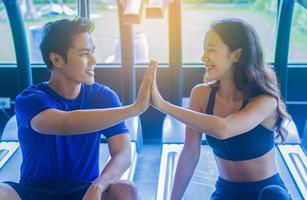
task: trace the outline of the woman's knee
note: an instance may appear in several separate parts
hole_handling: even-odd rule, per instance
[[[3,183],[0,183],[0,200],[20,200],[20,198],[16,191],[8,185]]]
[[[258,199],[259,200],[289,200],[290,198],[290,196],[287,190],[284,188],[280,186],[276,185],[271,185],[262,189],[259,194]]]
[[[115,197],[116,195],[116,199],[121,200],[137,200],[139,199],[137,189],[133,183],[129,181],[125,180],[121,180],[111,185],[107,192],[110,196]],[[112,199],[114,198],[109,198]]]

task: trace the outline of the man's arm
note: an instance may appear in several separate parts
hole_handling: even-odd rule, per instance
[[[72,111],[67,112],[55,109],[49,109],[44,111],[33,117],[30,124],[33,129],[38,132],[42,134],[64,135],[75,134],[81,134],[93,132],[108,128],[128,118],[136,115],[139,113],[139,109],[132,105],[127,106],[103,109],[80,110]]]
[[[137,99],[133,104],[127,106],[121,107],[110,108],[102,109],[78,110],[68,112],[55,109],[51,108],[41,112],[35,116],[31,119],[30,124],[31,128],[38,132],[42,134],[62,135],[73,134],[81,134],[93,132],[104,129],[110,127],[115,124],[128,118],[142,113],[147,109],[149,105],[150,95],[150,90],[152,83],[154,73],[157,67],[151,63],[144,76],[143,81],[140,87]]]
[[[101,173],[99,177],[95,180],[94,184],[97,184],[102,190],[102,192],[106,190],[110,185],[120,179],[121,177],[124,173],[129,167],[131,163],[131,147],[130,143],[131,139],[129,134],[119,134],[114,136],[113,136],[108,139],[108,145],[111,158]]]
[[[109,153],[110,151],[111,158],[103,170],[101,174],[88,189],[86,193],[83,198],[83,200],[102,200],[102,193],[106,191],[112,183],[114,183],[119,180],[123,173],[127,170],[130,165],[131,159],[131,155],[130,134],[119,134],[114,136],[113,136],[108,139]]]

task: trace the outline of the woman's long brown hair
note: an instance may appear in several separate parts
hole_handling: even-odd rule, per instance
[[[237,49],[243,49],[238,63],[234,63],[234,81],[236,86],[243,94],[245,99],[248,99],[263,94],[269,95],[277,99],[277,107],[276,118],[277,118],[275,131],[277,132],[276,139],[281,136],[281,140],[284,141],[287,135],[287,131],[283,125],[290,117],[286,110],[285,103],[282,101],[276,75],[274,71],[264,63],[263,52],[260,43],[260,41],[253,27],[243,20],[235,18],[229,18],[214,22],[211,26],[211,30],[218,34],[219,36],[228,47],[231,52]]]

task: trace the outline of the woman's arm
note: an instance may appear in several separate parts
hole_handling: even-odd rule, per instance
[[[266,119],[274,114],[277,106],[277,102],[275,98],[266,95],[262,95],[255,98],[245,107],[239,111],[232,114],[225,118],[220,117],[212,115],[205,114],[193,111],[174,105],[168,102],[164,101],[160,104],[159,110],[173,116],[177,119],[190,126],[201,131],[202,132],[217,138],[220,139],[224,139],[245,133],[260,124]]]
[[[170,115],[181,121],[187,125],[216,138],[220,139],[224,139],[238,135],[248,131],[252,129],[261,123],[266,119],[270,117],[275,114],[277,105],[277,100],[273,97],[266,95],[260,95],[254,98],[242,109],[224,118],[212,115],[205,114],[195,111],[186,109],[172,104],[164,100],[160,94],[157,86],[156,79],[156,73],[155,75],[151,92],[151,101],[152,105],[161,111]]]
[[[202,134],[197,131],[196,131],[189,127],[186,128],[185,142],[184,146],[179,157],[175,175],[173,187],[171,195],[171,200],[181,200],[192,177],[195,169],[198,163],[200,155],[201,139]]]
[[[192,177],[195,169],[199,160],[202,135],[200,132],[190,127],[186,126],[185,141],[183,148],[179,157],[175,175],[173,187],[171,195],[171,200],[181,200]],[[199,100],[201,96],[196,96],[197,91],[201,91],[201,87],[196,86],[193,90],[190,99],[190,103],[189,108],[195,111],[202,112],[202,103],[199,104],[198,102],[204,102]]]

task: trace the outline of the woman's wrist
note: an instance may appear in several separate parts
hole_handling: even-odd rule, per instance
[[[168,105],[169,107],[169,102],[163,99],[164,100],[161,100],[159,107],[160,108],[162,112],[166,112],[167,110]]]

